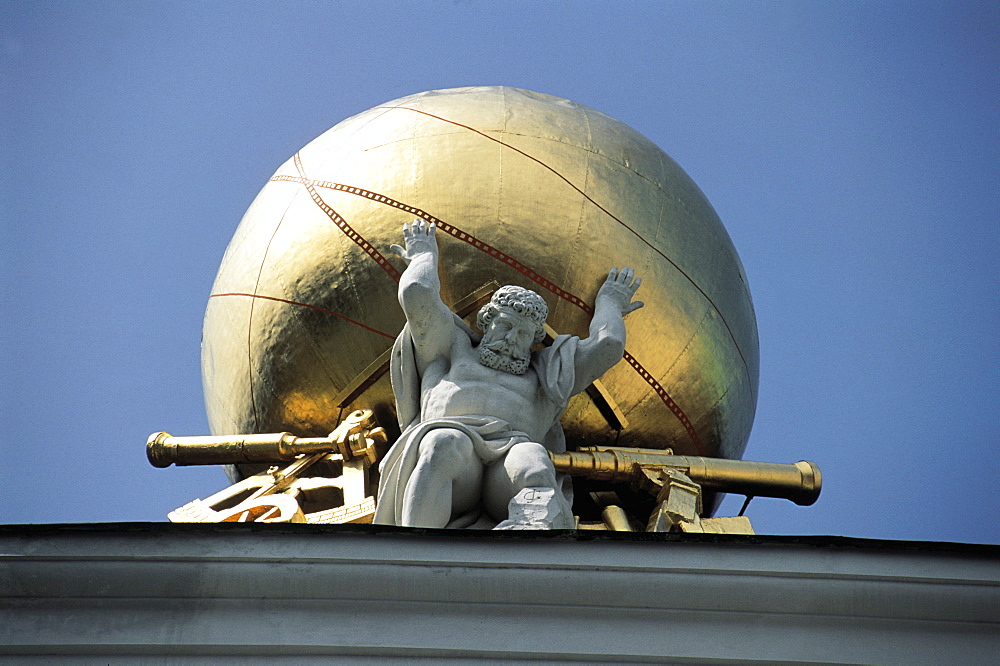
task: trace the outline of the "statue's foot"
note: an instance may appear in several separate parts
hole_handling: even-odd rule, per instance
[[[557,496],[556,490],[550,488],[531,487],[521,490],[510,502],[508,508],[508,519],[498,524],[494,529],[498,530],[557,529],[574,529],[575,522],[562,497]]]

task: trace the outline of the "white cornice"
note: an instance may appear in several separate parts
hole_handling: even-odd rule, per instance
[[[644,538],[549,535],[514,536],[362,527],[310,529],[314,526],[232,527],[149,524],[5,528],[0,531],[1,654],[192,657],[387,657],[581,661],[716,660],[911,663],[988,661],[1000,652],[1000,548],[957,544],[907,544],[822,537],[790,538],[732,536]]]

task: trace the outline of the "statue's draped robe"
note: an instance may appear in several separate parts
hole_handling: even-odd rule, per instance
[[[380,477],[377,507],[373,523],[400,526],[406,488],[419,458],[419,442],[431,429],[448,428],[458,430],[470,437],[477,455],[484,466],[498,461],[517,443],[531,441],[526,433],[511,429],[506,421],[486,415],[471,415],[423,420],[421,412],[421,378],[417,370],[413,341],[407,324],[395,340],[390,363],[391,379],[396,402],[397,416],[402,433],[380,464]],[[531,365],[540,381],[540,398],[551,401],[557,408],[554,413],[561,415],[567,406],[575,381],[575,355],[580,340],[577,336],[559,335],[552,345],[532,354]],[[565,438],[557,417],[541,443],[547,450],[557,453],[565,451]],[[480,504],[471,512],[454,518],[448,527],[492,527],[493,523],[477,522],[483,512]],[[454,325],[477,346],[481,338],[456,316]],[[572,490],[569,478],[557,473],[557,478],[568,503],[572,504]]]

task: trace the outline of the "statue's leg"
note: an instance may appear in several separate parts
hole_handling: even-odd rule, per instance
[[[418,444],[418,459],[415,469],[406,485],[403,501],[402,522],[403,526],[434,527],[445,527],[450,521],[453,514],[459,514],[470,509],[479,501],[482,484],[482,464],[475,452],[471,439],[465,433],[454,429],[442,428],[429,431]]]
[[[525,442],[514,445],[504,457],[486,468],[484,479],[484,506],[494,519],[501,521],[507,518],[510,500],[522,490],[526,488],[543,488],[554,489],[561,497],[561,492],[557,487],[555,470],[546,450],[542,445],[532,442]]]

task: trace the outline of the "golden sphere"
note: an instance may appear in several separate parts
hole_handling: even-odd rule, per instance
[[[678,454],[741,457],[754,417],[758,379],[758,342],[755,316],[743,268],[726,230],[704,195],[674,161],[645,137],[613,118],[567,100],[503,86],[432,91],[402,98],[349,118],[315,139],[279,168],[250,206],[227,250],[213,288],[205,318],[202,359],[206,407],[214,435],[288,431],[300,436],[324,436],[334,428],[340,415],[360,407],[373,407],[383,425],[391,426],[394,410],[388,374],[363,387],[405,321],[395,295],[403,263],[388,247],[401,241],[401,225],[417,216],[438,222],[443,300],[452,305],[494,281],[535,289],[550,306],[549,324],[558,332],[586,336],[594,298],[610,267],[630,265],[644,280],[637,296],[647,306],[626,318],[628,337],[626,358],[601,378],[607,395],[628,423],[616,432],[588,394],[575,397],[563,419],[569,446],[606,443],[673,450]],[[352,387],[365,390],[346,405]]]

